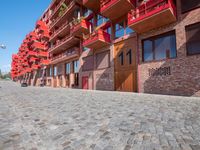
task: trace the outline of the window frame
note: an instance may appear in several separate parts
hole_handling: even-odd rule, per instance
[[[194,10],[200,8],[200,5],[189,9],[183,11],[183,9],[182,4],[183,4],[182,0],[181,1],[181,14],[189,13],[189,12]]]
[[[199,22],[185,26],[185,30],[186,42],[186,55],[188,56],[199,55],[200,54],[200,50],[198,53],[193,54],[189,54],[188,51],[189,51],[188,47],[188,43],[190,43],[187,36],[187,28],[194,26],[198,24],[199,24],[200,27],[200,22]],[[200,40],[199,39],[199,41],[200,41]]]
[[[173,30],[171,31],[157,35],[147,38],[142,40],[142,62],[150,62],[161,61],[169,59],[173,59],[177,58],[177,47],[176,38],[176,34],[175,30]],[[175,37],[175,41],[176,53],[175,57],[160,59],[155,59],[155,40],[161,38],[165,36],[169,36],[170,35],[174,35]],[[144,42],[147,40],[154,42],[152,44],[152,48],[153,58],[154,59],[150,60],[145,61],[144,58]]]

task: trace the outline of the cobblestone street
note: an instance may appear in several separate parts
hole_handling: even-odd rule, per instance
[[[200,98],[194,98],[166,96],[160,96],[140,94],[94,91],[88,91],[64,89],[60,89],[33,87],[21,88],[19,84],[11,82],[0,81],[0,150],[200,150]]]

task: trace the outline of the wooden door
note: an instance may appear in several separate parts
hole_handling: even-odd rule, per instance
[[[82,76],[82,89],[89,89],[88,76],[84,76],[83,78]]]
[[[129,39],[115,44],[114,54],[115,72],[115,90],[119,91],[132,92],[137,92],[137,77],[136,54],[136,38],[131,38]]]

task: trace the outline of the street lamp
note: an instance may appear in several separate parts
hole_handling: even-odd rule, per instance
[[[1,43],[0,48],[5,49],[6,49],[6,46],[2,44]]]

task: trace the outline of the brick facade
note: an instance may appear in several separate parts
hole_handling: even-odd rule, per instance
[[[200,96],[200,67],[199,63],[200,59],[200,55],[187,56],[186,51],[186,37],[185,26],[199,22],[200,22],[200,9],[196,9],[191,11],[187,13],[181,14],[181,4],[180,0],[177,0],[177,9],[178,19],[176,23],[155,30],[144,34],[139,35],[139,52],[138,75],[139,75],[138,86],[139,92],[149,93],[164,94],[176,95],[195,96]],[[160,61],[146,62],[142,62],[142,40],[147,38],[167,32],[174,30],[176,34],[177,56],[175,59],[171,59]],[[164,75],[153,76],[149,74],[149,69],[157,69],[170,68],[170,74]]]

